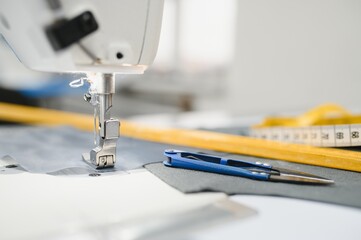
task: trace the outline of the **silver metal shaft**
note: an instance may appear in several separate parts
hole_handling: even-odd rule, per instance
[[[111,118],[112,96],[115,92],[115,85],[114,74],[102,74],[102,76],[97,83],[97,90],[99,105],[98,104],[99,123],[98,121],[99,138],[98,145],[90,151],[90,162],[94,167],[99,168],[113,167],[116,161],[116,151],[117,141],[119,137],[119,133],[120,123],[118,119]],[[83,157],[86,161],[85,157]]]
[[[101,94],[98,96],[99,106],[99,131],[100,137],[105,137],[106,135],[105,128],[105,124],[106,120],[110,119],[111,113],[110,109],[112,106],[112,94]]]

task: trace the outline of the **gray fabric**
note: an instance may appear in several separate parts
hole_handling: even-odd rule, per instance
[[[326,186],[306,185],[260,181],[243,178],[190,170],[167,167],[160,163],[149,164],[144,167],[170,185],[185,193],[191,193],[207,191],[218,192],[223,192],[230,195],[239,194],[265,195],[286,197],[318,201],[343,205],[361,208],[361,173],[352,172],[333,169],[279,161],[234,155],[227,155],[226,158],[242,159],[252,161],[260,161],[269,163],[276,167],[288,168],[313,174],[335,180],[335,185]]]
[[[12,157],[18,164],[29,172],[38,173],[51,173],[71,168],[75,172],[83,173],[86,172],[94,172],[94,169],[82,160],[81,154],[89,151],[94,147],[93,142],[93,134],[88,132],[81,131],[70,127],[42,127],[16,126],[10,127],[0,127],[0,159],[7,155]],[[139,140],[124,137],[120,137],[118,141],[117,150],[117,161],[115,169],[119,171],[140,168],[145,164],[163,161],[163,151],[167,148],[174,148],[174,146]],[[195,149],[185,148],[193,151],[197,151]]]
[[[23,168],[30,172],[41,173],[47,173],[69,168],[78,168],[91,169],[89,165],[82,160],[81,153],[88,152],[93,148],[93,134],[88,132],[79,131],[70,127],[58,127],[54,128],[38,127],[0,127],[0,158],[5,155],[13,157]],[[150,161],[142,155],[139,155],[138,152],[144,150],[152,152],[153,148],[153,144],[148,142],[141,144],[141,149],[138,141],[131,139],[121,137],[119,141],[117,152],[118,152],[118,161],[116,167],[122,170],[127,170],[137,168]]]
[[[24,168],[30,172],[43,173],[56,171],[62,168],[81,167],[87,168],[87,165],[79,160],[82,152],[88,150],[91,145],[91,141],[92,135],[88,133],[77,131],[68,127],[53,128],[37,127],[23,127],[16,126],[12,127],[0,127],[0,158],[4,155],[9,155],[13,158]]]

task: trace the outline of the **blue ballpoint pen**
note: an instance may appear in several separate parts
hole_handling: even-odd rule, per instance
[[[302,172],[279,168],[273,168],[270,164],[258,162],[254,163],[240,160],[228,159],[201,153],[195,153],[177,150],[165,150],[164,155],[169,159],[163,162],[165,166],[172,167],[181,168],[202,171],[222,174],[243,177],[258,180],[283,182],[296,183],[321,184],[331,184],[335,182],[329,179]]]

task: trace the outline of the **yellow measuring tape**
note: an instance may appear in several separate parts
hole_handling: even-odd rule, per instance
[[[333,104],[326,104],[315,108],[299,116],[293,118],[285,117],[268,117],[261,124],[254,126],[250,133],[251,137],[280,141],[326,147],[340,147],[361,146],[361,115],[353,115],[341,106]]]
[[[124,120],[121,123],[121,135],[129,137],[168,144],[172,144],[232,153],[275,159],[334,168],[356,171],[361,172],[361,153],[350,151],[337,149],[321,148],[297,144],[284,143],[266,140],[207,131],[190,130],[167,128],[156,128]],[[75,127],[82,130],[93,131],[93,116],[32,107],[21,106],[12,104],[0,103],[0,120],[29,124],[45,125],[50,126],[67,125]]]

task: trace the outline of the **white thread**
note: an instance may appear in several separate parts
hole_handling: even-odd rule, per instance
[[[94,136],[94,145],[97,146],[99,142],[99,129],[97,125],[98,110],[96,106],[94,106],[94,117],[93,115],[94,119],[93,121],[94,127],[93,125],[94,132],[93,130]]]
[[[84,81],[88,81],[89,83],[88,78],[82,77],[81,78],[74,80],[69,83],[69,86],[73,88],[77,88],[82,86],[84,85]]]
[[[99,142],[99,130],[97,126],[97,119],[99,112],[98,108],[99,106],[98,96],[97,92],[96,87],[93,81],[86,77],[81,77],[81,78],[74,80],[69,83],[69,87],[76,88],[84,86],[85,82],[89,83],[89,87],[87,91],[87,95],[88,93],[90,97],[91,98],[87,101],[93,106],[94,110],[94,145],[97,146]]]

